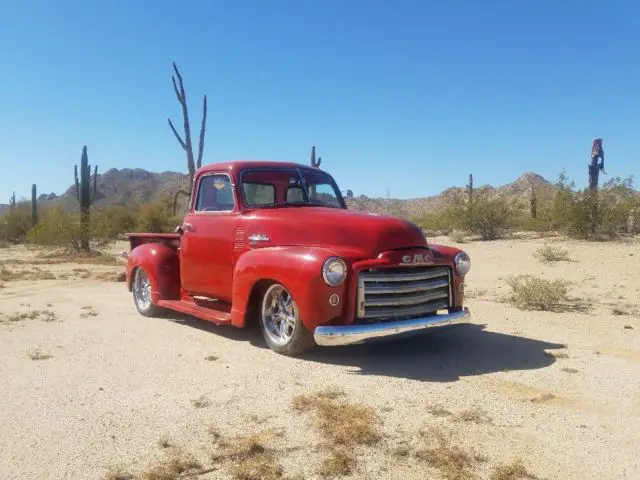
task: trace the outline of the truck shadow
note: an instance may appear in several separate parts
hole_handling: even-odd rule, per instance
[[[503,371],[540,369],[555,363],[554,355],[546,354],[545,350],[560,349],[566,347],[561,344],[546,342],[508,334],[486,331],[484,325],[472,324],[464,324],[455,327],[436,330],[426,335],[391,342],[318,349],[305,357],[307,361],[357,368],[353,373],[361,375],[375,375],[427,381],[449,382],[458,380],[463,377]]]
[[[386,342],[338,347],[319,347],[302,357],[305,362],[349,367],[352,374],[385,376],[425,381],[452,382],[466,376],[473,376],[497,372],[539,369],[547,367],[555,362],[555,357],[544,351],[565,348],[563,344],[542,341],[519,336],[487,331],[484,325],[468,323],[449,328],[435,329],[426,335]],[[179,314],[172,314],[168,317],[179,323],[235,341],[248,343],[254,348],[267,348],[259,328],[238,329],[226,326],[219,326]]]

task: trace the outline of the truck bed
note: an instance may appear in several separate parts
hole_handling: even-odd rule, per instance
[[[178,233],[150,233],[144,232],[140,233],[136,232],[137,233],[128,233],[125,235],[128,239],[130,243],[130,250],[132,250],[138,246],[148,243],[160,243],[175,248],[179,248],[181,235]]]

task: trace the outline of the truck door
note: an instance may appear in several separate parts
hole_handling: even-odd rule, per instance
[[[235,225],[238,220],[239,213],[230,176],[225,173],[207,173],[198,178],[196,187],[194,208],[185,216],[182,226],[183,232],[181,241],[180,260],[180,273],[182,286],[189,294],[210,296],[226,302],[231,302],[233,267],[233,244]]]

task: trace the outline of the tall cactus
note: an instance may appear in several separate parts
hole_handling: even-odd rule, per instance
[[[88,163],[87,146],[83,146],[80,169],[80,177],[78,177],[78,166],[74,165],[74,171],[77,199],[80,206],[80,221],[81,225],[80,242],[80,248],[86,251],[90,250],[89,249],[90,208],[95,199],[97,188],[97,177],[98,165],[95,166],[93,178],[93,192],[91,192],[91,169]]]
[[[32,227],[35,227],[37,223],[38,219],[37,210],[37,189],[36,184],[32,184],[31,197],[31,215]]]
[[[468,203],[471,204],[473,200],[473,175],[469,173],[469,182],[467,186],[466,187],[467,189]]]
[[[310,161],[310,165],[315,168],[320,168],[321,161],[323,160],[319,156],[316,162],[316,153],[315,146],[312,146]]]
[[[536,217],[537,219],[537,199],[534,186],[532,183],[531,187],[530,206],[530,210],[531,218],[535,219]]]
[[[10,201],[9,203],[10,207],[15,207],[16,203],[16,196],[14,191],[11,197],[10,196]]]

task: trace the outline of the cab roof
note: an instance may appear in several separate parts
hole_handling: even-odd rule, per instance
[[[232,161],[213,163],[204,165],[198,169],[196,173],[225,170],[231,172],[238,172],[246,169],[255,168],[293,168],[310,169],[319,170],[315,167],[308,165],[291,162],[256,160],[232,160]]]

